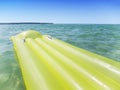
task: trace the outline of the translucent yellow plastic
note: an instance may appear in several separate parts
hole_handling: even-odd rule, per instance
[[[14,46],[15,52],[17,55],[19,63],[22,73],[25,84],[27,90],[120,90],[120,62],[115,61],[107,58],[76,47],[69,44],[60,40],[59,40],[47,35],[42,35],[38,32],[37,31],[29,30],[12,37],[13,44]]]

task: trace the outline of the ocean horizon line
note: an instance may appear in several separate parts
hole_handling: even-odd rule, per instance
[[[119,23],[60,23],[46,22],[0,22],[0,25],[15,24],[81,24],[81,25],[83,24],[88,25],[86,24],[96,25],[100,25],[98,24],[103,25],[101,24],[106,25],[120,25]]]
[[[47,22],[0,22],[0,24],[53,24],[55,23]]]

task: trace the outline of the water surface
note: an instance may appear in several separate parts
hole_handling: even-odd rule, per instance
[[[76,46],[90,51],[104,56],[112,59],[118,61],[120,61],[120,25],[110,24],[69,24],[12,24],[8,25],[0,25],[0,90],[25,90],[25,89],[21,73],[19,67],[19,66],[15,57],[12,42],[10,41],[10,37],[19,33],[23,31],[31,29],[36,30],[42,33],[43,34],[48,34],[54,37],[62,40]]]

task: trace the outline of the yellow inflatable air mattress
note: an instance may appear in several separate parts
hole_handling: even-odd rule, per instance
[[[21,69],[26,88],[28,90],[120,90],[120,62],[115,61],[107,58],[82,49],[78,48],[60,40],[54,38],[48,35],[42,35],[38,32],[36,31],[30,30],[21,33],[15,36],[12,36],[11,40],[12,39],[16,55],[17,55],[19,64]]]

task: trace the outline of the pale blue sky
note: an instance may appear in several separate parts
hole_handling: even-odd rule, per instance
[[[97,24],[98,23],[103,24],[101,23],[112,24],[120,24],[120,0],[0,0],[0,22],[44,22],[63,23],[93,23]]]

